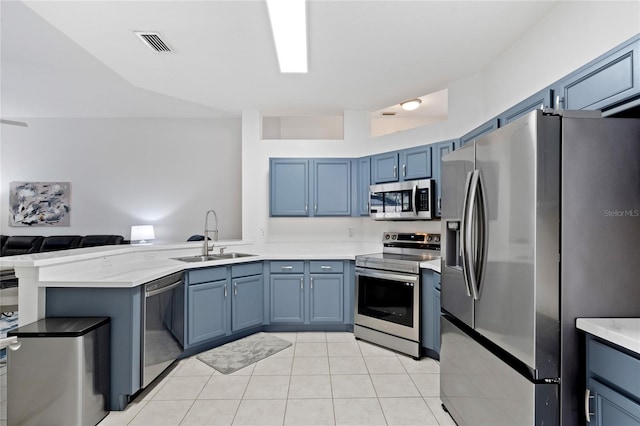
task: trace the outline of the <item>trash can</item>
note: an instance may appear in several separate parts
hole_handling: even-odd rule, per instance
[[[96,425],[108,414],[109,400],[109,357],[110,325],[109,318],[87,317],[75,318],[46,318],[17,328],[8,333],[8,336],[16,336],[20,345],[18,350],[9,352],[7,362],[7,415],[8,425]]]

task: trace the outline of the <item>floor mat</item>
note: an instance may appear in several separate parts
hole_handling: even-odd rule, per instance
[[[265,333],[258,333],[244,338],[204,352],[197,356],[197,358],[223,374],[229,374],[242,368],[265,358],[291,346],[291,342],[279,338]]]

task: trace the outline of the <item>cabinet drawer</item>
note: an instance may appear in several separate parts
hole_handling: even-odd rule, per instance
[[[187,281],[189,285],[197,284],[207,282],[222,280],[226,279],[227,272],[225,267],[215,267],[213,268],[205,268],[192,270],[188,271],[187,276]]]
[[[231,266],[231,272],[232,278],[242,277],[247,276],[255,275],[259,275],[263,273],[263,267],[262,262],[253,262],[255,263],[240,264],[236,264]]]
[[[304,261],[271,261],[270,264],[270,273],[304,273]]]
[[[310,273],[343,273],[343,261],[310,261]]]
[[[640,401],[640,360],[609,346],[590,338],[587,342],[588,371],[589,377],[596,377],[597,379],[634,396]]]

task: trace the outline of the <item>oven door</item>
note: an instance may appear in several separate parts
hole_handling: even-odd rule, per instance
[[[355,324],[413,341],[419,342],[420,332],[420,323],[419,312],[420,294],[419,275],[408,274],[363,268],[356,268],[355,310],[354,319]]]

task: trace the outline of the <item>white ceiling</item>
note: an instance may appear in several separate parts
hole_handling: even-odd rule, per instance
[[[346,110],[378,111],[407,99],[446,89],[448,82],[479,72],[552,9],[558,1],[367,1],[336,1],[308,0],[309,74],[280,74],[265,3],[259,0],[209,1],[32,1],[2,0],[2,118],[41,116],[236,116],[244,110],[259,109],[265,115],[334,115]],[[154,53],[134,35],[134,31],[157,31],[175,52],[167,54]]]

